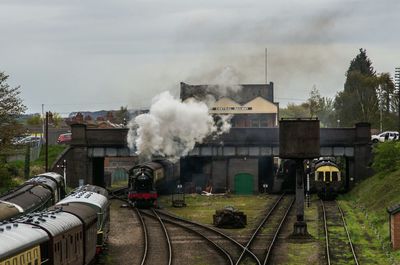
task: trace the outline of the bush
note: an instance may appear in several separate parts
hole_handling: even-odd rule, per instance
[[[374,149],[374,159],[372,167],[377,172],[385,172],[385,173],[394,171],[400,168],[400,142],[384,142],[386,143],[381,143],[377,145]]]

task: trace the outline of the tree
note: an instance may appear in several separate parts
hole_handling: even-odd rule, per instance
[[[63,120],[63,119],[59,113],[54,112],[52,115],[52,123],[55,127],[59,128],[60,127]]]
[[[311,117],[316,117],[320,120],[321,124],[321,127],[330,127],[334,126],[335,122],[333,103],[333,100],[329,98],[325,97],[321,97],[321,96],[318,90],[315,85],[314,85],[310,93],[310,97],[307,101],[309,108],[309,110]]]
[[[119,110],[115,113],[115,121],[116,123],[123,124],[129,121],[129,112],[127,108],[128,107],[121,106]]]
[[[395,89],[395,85],[391,76],[390,73],[381,73],[378,78],[379,89],[381,93],[379,95],[379,99],[382,104],[382,110],[384,113],[388,113],[392,111],[395,111],[394,107],[392,103],[392,100],[395,95],[394,96]]]
[[[311,116],[310,112],[310,108],[308,104],[309,103],[303,103],[299,105],[296,105],[292,103],[289,103],[286,108],[280,109],[279,116],[280,114],[280,118],[306,118]]]
[[[42,124],[42,119],[40,115],[41,114],[35,114],[31,116],[26,120],[28,121],[26,121],[28,125],[33,126],[38,126]]]
[[[7,82],[9,76],[0,71],[0,151],[2,151],[10,145],[12,139],[22,131],[22,126],[17,122],[17,118],[27,109],[22,103],[20,96],[19,86],[11,88]]]
[[[360,49],[360,53],[352,60],[346,74],[346,81],[344,85],[344,90],[338,93],[335,98],[334,107],[336,111],[337,118],[342,126],[352,126],[358,122],[369,122],[374,126],[378,125],[379,119],[377,90],[379,83],[379,81],[373,68],[371,60],[367,57],[365,49]]]

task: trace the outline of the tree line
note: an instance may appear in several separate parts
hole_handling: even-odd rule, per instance
[[[299,104],[288,104],[287,107],[280,110],[280,117],[292,118],[299,117],[317,117],[321,122],[321,127],[353,127],[355,123],[362,122],[367,122],[371,124],[371,128],[375,128],[381,131],[388,130],[397,130],[399,125],[399,91],[395,90],[395,85],[392,77],[390,73],[377,73],[374,69],[371,61],[368,57],[365,49],[360,49],[359,54],[352,60],[346,74],[346,79],[343,90],[338,92],[334,98],[322,97],[315,85],[311,90],[310,95],[306,102]]]

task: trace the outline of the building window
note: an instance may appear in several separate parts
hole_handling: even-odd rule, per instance
[[[260,119],[260,127],[269,127],[268,124],[267,120],[262,119],[261,121]],[[271,125],[270,127],[272,127]]]
[[[254,128],[260,127],[260,123],[259,120],[257,120],[253,119],[252,121],[251,119],[251,126],[249,127],[256,127]]]

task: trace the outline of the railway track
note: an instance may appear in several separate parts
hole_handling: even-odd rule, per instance
[[[128,187],[122,187],[113,189],[108,189],[106,190],[110,193],[109,194],[110,199],[122,199],[121,196],[127,197],[126,196],[126,192],[127,194]]]
[[[202,240],[206,242],[213,249],[222,256],[223,260],[224,258],[226,262],[226,264],[230,264],[232,265],[234,264],[232,256],[227,250],[218,243],[216,242],[214,238],[209,238],[204,232],[206,231],[202,230],[196,229],[181,220],[178,220],[181,218],[172,216],[170,217],[165,217],[169,215],[168,214],[153,210],[154,213],[149,213],[149,211],[140,210],[140,212],[148,216],[154,218],[158,218],[153,214],[159,214],[162,216],[161,219],[162,221],[170,224],[171,225],[171,229],[179,227],[180,228],[186,230],[186,231],[195,235],[202,238]]]
[[[171,265],[173,256],[172,250],[172,246],[169,234],[164,222],[157,213],[153,209],[149,210],[141,210],[134,208],[135,212],[143,222],[142,223],[143,230],[144,236],[145,251],[143,252],[143,256],[141,265],[150,264],[162,264]]]
[[[323,215],[325,235],[325,242],[326,260],[328,265],[343,264],[354,264],[359,265],[359,262],[345,221],[343,212],[339,204],[335,201],[327,201],[325,202],[321,200]]]
[[[294,200],[293,196],[287,196],[283,194],[277,200],[273,206],[269,209],[264,217],[258,226],[254,231],[252,235],[246,244],[245,248],[256,255],[263,265],[268,264],[274,245],[283,225],[287,218],[289,212],[292,207],[295,200]],[[242,251],[241,254],[234,265],[238,265],[242,263],[248,263],[248,257],[245,255],[249,252]]]
[[[226,253],[225,255],[228,255],[232,258],[226,258],[229,262],[237,260],[242,252],[243,251],[247,253],[255,264],[261,265],[260,259],[250,251],[243,245],[233,238],[225,233],[216,228],[188,220],[171,214],[164,211],[156,211],[161,215],[164,220],[170,221],[175,224],[179,223],[183,227],[188,230],[196,231],[207,238],[207,240],[214,242],[214,243],[224,249]]]

